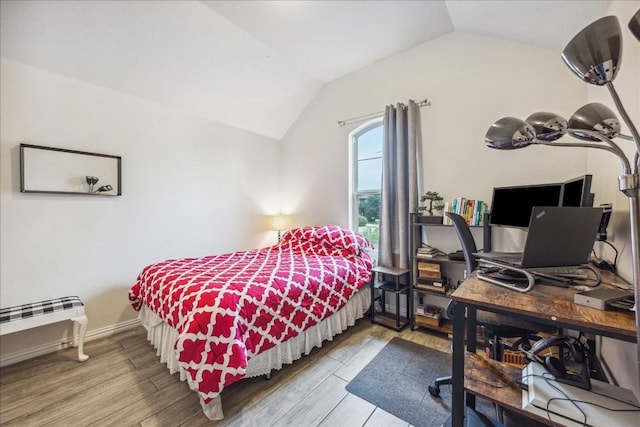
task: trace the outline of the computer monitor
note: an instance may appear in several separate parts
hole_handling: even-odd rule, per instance
[[[592,175],[582,175],[582,176],[563,182],[563,187],[560,206],[581,207],[593,207],[593,195],[590,191],[592,178]]]
[[[494,187],[491,208],[490,221],[490,225],[495,226],[504,226],[522,228],[528,228],[532,210],[534,206],[560,206],[563,183],[555,183],[551,184],[531,185],[520,186],[500,187]]]

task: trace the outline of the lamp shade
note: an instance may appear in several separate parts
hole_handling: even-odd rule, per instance
[[[504,149],[514,149],[526,147],[534,141],[535,137],[535,130],[531,125],[526,122],[514,117],[505,117],[495,122],[488,130],[485,139],[485,144],[491,148]]]
[[[590,103],[580,108],[573,114],[568,123],[569,129],[576,130],[571,134],[579,138],[590,141],[601,141],[598,139],[580,132],[578,130],[585,130],[597,132],[602,135],[608,138],[613,138],[615,135],[620,133],[621,127],[620,123],[613,111],[601,103]]]
[[[276,215],[272,217],[272,229],[274,230],[281,231],[286,229],[287,227],[287,219],[285,215]]]
[[[628,25],[629,28],[632,33],[636,38],[639,42],[640,40],[640,8],[632,17]]]
[[[613,81],[618,71],[622,50],[622,41],[621,30],[617,16],[606,16],[594,22],[585,28],[572,39],[561,54],[562,58],[572,71],[578,75],[584,81],[592,84],[601,85]]]
[[[533,127],[535,131],[536,139],[544,141],[554,141],[563,136],[562,131],[567,128],[567,121],[562,117],[554,113],[546,112],[538,112],[529,116],[526,120],[527,123]]]

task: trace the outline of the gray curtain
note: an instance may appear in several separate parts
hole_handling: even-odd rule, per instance
[[[409,101],[407,106],[400,104],[386,107],[384,119],[383,164],[381,197],[380,236],[378,258],[379,265],[409,268],[409,234],[410,228],[409,213],[414,211],[418,204],[418,171],[420,147],[420,141],[419,108],[414,101]]]

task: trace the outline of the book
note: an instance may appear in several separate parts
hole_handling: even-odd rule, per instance
[[[451,204],[450,202],[446,202],[444,203],[443,214],[447,212],[452,212],[451,208]],[[443,224],[446,225],[450,225],[452,224],[450,219],[448,216],[444,215],[443,216]]]
[[[416,253],[421,254],[432,254],[437,253],[440,251],[436,248],[431,246],[425,245],[423,245],[417,248]]]
[[[417,258],[428,259],[434,258],[440,255],[438,254],[440,253],[425,254],[421,253],[417,253],[415,257]]]
[[[479,226],[484,225],[484,216],[487,211],[488,213],[488,206],[484,201],[475,199],[468,199],[464,197],[458,197],[449,202],[445,202],[444,212],[450,212],[455,213],[463,217],[468,225]],[[443,220],[443,224],[448,225],[452,224],[451,220],[445,215]]]
[[[449,289],[449,284],[443,283],[441,287],[432,285],[433,280],[421,278],[417,278],[416,281],[417,282],[415,287],[417,291],[423,290],[438,293],[446,294]]]
[[[418,264],[418,268],[420,269],[436,271],[440,271],[440,264],[438,263],[433,262],[419,261]]]
[[[435,279],[440,279],[441,275],[440,271],[419,270],[418,273],[418,278]]]

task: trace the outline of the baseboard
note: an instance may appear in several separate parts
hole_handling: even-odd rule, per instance
[[[44,344],[17,352],[8,354],[0,357],[0,367],[7,366],[13,364],[39,356],[68,348],[72,346],[72,337],[62,342],[58,341]],[[85,337],[85,343],[94,340],[109,336],[132,328],[141,324],[138,318],[112,325],[106,327],[88,331]]]

